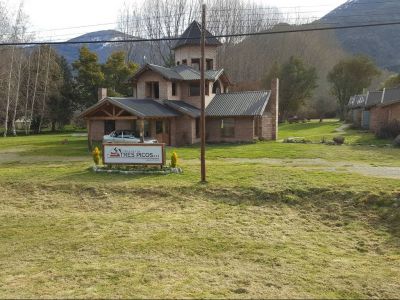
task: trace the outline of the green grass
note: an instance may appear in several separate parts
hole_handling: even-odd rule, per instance
[[[376,176],[366,176],[353,171],[349,166],[379,168],[386,166],[400,166],[399,149],[348,145],[344,146],[304,145],[267,142],[244,145],[213,145],[208,147],[208,185],[199,184],[198,147],[177,148],[185,174],[161,176],[130,176],[111,174],[96,174],[90,171],[91,161],[85,137],[74,137],[69,134],[46,135],[0,139],[0,276],[0,298],[315,298],[398,298],[400,294],[400,180]],[[281,126],[281,136],[303,136],[318,140],[322,136],[335,135],[340,123],[333,120],[323,124],[313,123]],[[344,133],[349,140],[362,138],[378,145],[379,141],[366,134],[349,130]],[[327,160],[322,163],[314,158]],[[67,138],[69,143],[61,144]]]

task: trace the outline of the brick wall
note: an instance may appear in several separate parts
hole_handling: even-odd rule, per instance
[[[207,142],[217,143],[220,142],[249,142],[253,141],[254,137],[254,118],[250,117],[242,117],[238,118],[234,118],[235,122],[235,132],[234,137],[227,138],[221,136],[221,122],[222,118],[207,118],[206,125],[206,136]]]
[[[93,121],[89,121],[90,123],[90,131],[88,134],[90,139],[94,141],[102,141],[104,134],[104,121],[98,120],[94,121],[93,119]]]
[[[389,122],[396,120],[400,121],[400,103],[397,103],[387,107],[389,112],[388,113],[388,118]]]
[[[140,99],[145,99],[146,97],[146,82],[159,82],[159,95],[160,99],[167,99],[169,94],[172,94],[171,88],[171,82],[166,80],[162,76],[155,72],[149,70],[142,74],[139,79],[137,83],[137,98]]]
[[[375,107],[370,110],[370,130],[375,133],[378,133],[381,128],[387,124],[388,120],[388,108],[386,107]]]
[[[133,121],[131,120],[116,120],[115,125],[115,129],[118,130],[132,130],[133,128]]]

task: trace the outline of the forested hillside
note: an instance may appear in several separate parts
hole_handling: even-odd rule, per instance
[[[363,28],[358,28],[342,30],[337,30],[336,33],[341,46],[347,51],[352,54],[364,54],[372,57],[379,66],[396,72],[400,72],[400,58],[399,54],[400,44],[400,25],[391,25],[387,26]],[[348,25],[399,22],[400,8],[400,1],[396,0],[378,0],[351,0],[340,6],[321,19],[321,22],[336,25]]]

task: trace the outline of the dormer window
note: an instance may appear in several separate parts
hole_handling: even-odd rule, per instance
[[[200,59],[196,58],[197,59],[192,59],[191,62],[192,69],[193,68],[197,70],[200,70]]]
[[[180,64],[180,62],[178,60],[177,63],[178,67]]]
[[[213,59],[206,59],[206,70],[214,70],[214,68]]]
[[[187,60],[185,59],[183,59],[182,62],[183,65],[187,65]]]

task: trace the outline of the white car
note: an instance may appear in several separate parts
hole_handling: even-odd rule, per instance
[[[134,132],[126,130],[119,130],[111,132],[108,136],[107,134],[103,138],[103,143],[141,143],[140,138],[135,136]],[[149,144],[154,144],[158,143],[158,141],[154,139],[146,139],[145,138],[144,143]]]

